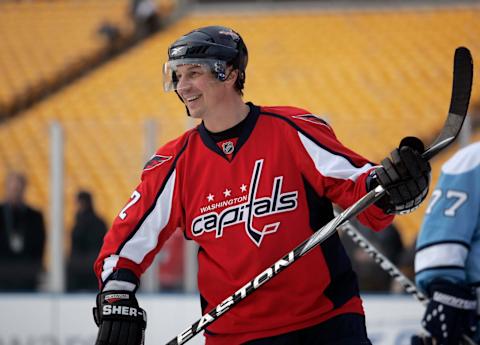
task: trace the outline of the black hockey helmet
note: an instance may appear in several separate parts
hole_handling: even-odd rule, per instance
[[[176,70],[177,66],[188,64],[200,64],[209,66],[212,72],[218,80],[222,81],[226,80],[226,67],[231,66],[235,69],[239,69],[239,75],[236,84],[236,88],[241,92],[244,86],[245,78],[245,71],[248,60],[248,51],[240,35],[231,29],[223,26],[209,26],[194,30],[181,37],[170,46],[168,50],[168,60],[164,66],[164,87],[165,91],[169,91],[176,90],[177,86]]]

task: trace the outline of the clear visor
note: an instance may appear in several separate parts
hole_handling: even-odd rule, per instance
[[[205,71],[213,73],[217,76],[225,75],[226,66],[226,62],[224,61],[212,59],[188,58],[184,59],[174,60],[169,61],[164,64],[163,73],[163,84],[165,92],[173,91],[177,90],[178,81],[177,72],[180,66],[190,65],[202,67]],[[181,72],[188,76],[187,70]]]

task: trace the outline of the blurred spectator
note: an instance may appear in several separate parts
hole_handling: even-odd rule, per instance
[[[381,269],[379,265],[365,251],[352,241],[348,235],[341,231],[341,238],[347,252],[352,262],[352,266],[358,278],[360,290],[363,292],[389,292],[392,284],[392,279],[389,274]],[[404,251],[404,247],[399,232],[393,224],[388,227],[384,230],[379,232],[374,232],[354,220],[352,224],[367,240],[393,263],[397,265]]]
[[[130,15],[134,22],[136,35],[138,39],[144,38],[158,31],[161,27],[161,22],[157,6],[154,1],[150,0],[132,0],[130,8]]]
[[[105,42],[106,50],[107,57],[112,56],[116,54],[120,48],[122,44],[122,36],[120,30],[117,25],[107,22],[103,22],[98,29],[97,33],[102,37]]]
[[[119,28],[115,25],[108,22],[103,22],[100,26],[98,30],[98,33],[105,38],[107,44],[111,45],[115,45],[116,43],[120,38],[121,37]]]
[[[35,291],[38,286],[38,280],[43,268],[42,261],[44,252],[45,236],[45,228],[42,214],[25,203],[24,196],[27,185],[27,181],[25,176],[19,173],[11,173],[6,177],[5,190],[5,198],[4,203],[0,204],[0,291]]]
[[[97,280],[93,271],[93,265],[107,229],[104,221],[97,215],[95,211],[91,194],[85,191],[80,191],[76,197],[77,213],[76,211],[75,223],[72,230],[71,245],[71,254],[68,262],[67,277],[67,291],[96,291],[98,288]]]

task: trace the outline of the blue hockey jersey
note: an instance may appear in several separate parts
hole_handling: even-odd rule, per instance
[[[417,250],[415,260],[416,283],[421,290],[426,291],[430,282],[435,278],[441,277],[450,280],[455,283],[465,284],[476,287],[477,300],[480,296],[480,141],[460,150],[442,166],[441,176],[435,189],[432,193],[430,201],[417,242]]]

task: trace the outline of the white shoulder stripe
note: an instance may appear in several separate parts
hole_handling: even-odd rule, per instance
[[[142,262],[146,255],[155,248],[158,242],[158,237],[161,231],[166,225],[170,218],[175,181],[176,175],[176,171],[174,170],[167,182],[161,194],[158,198],[155,207],[150,213],[133,236],[124,246],[120,252],[120,256],[129,259],[138,264]]]
[[[474,169],[480,165],[480,142],[476,142],[478,143],[471,144],[460,150],[442,166],[442,172],[453,175],[463,173]]]
[[[359,168],[354,166],[343,156],[334,154],[324,149],[302,134],[303,133],[298,132],[301,141],[306,150],[313,161],[317,170],[324,176],[342,179],[349,179],[355,182],[358,176],[371,169],[372,165],[368,163]]]
[[[445,266],[451,266],[464,267],[468,253],[468,249],[463,245],[456,243],[441,243],[443,244],[433,245],[422,249],[415,254],[415,271],[416,273],[426,269]]]

